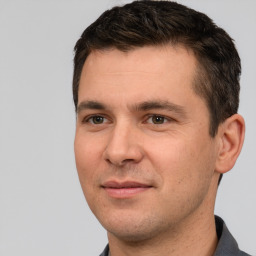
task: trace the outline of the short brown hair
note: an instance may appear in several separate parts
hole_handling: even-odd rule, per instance
[[[219,124],[232,115],[237,113],[239,102],[240,78],[241,68],[240,59],[232,39],[224,30],[215,25],[211,19],[204,14],[177,3],[169,1],[145,1],[135,1],[120,7],[115,7],[106,11],[93,23],[85,30],[75,45],[74,70],[73,83],[73,97],[75,106],[77,109],[78,99],[79,81],[84,63],[88,55],[94,50],[99,50],[116,48],[122,51],[128,51],[136,47],[150,46],[166,44],[180,44],[192,50],[196,57],[199,64],[197,75],[194,85],[194,89],[197,94],[204,98],[210,113],[210,134],[213,138],[217,132]]]

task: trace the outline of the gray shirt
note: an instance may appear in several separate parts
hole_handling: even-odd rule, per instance
[[[215,215],[216,230],[219,241],[215,252],[213,256],[250,256],[250,255],[240,250],[236,241],[229,231],[226,225],[223,220],[219,217]],[[109,249],[108,244],[100,256],[109,256]]]

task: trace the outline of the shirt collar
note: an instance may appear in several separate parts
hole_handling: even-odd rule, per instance
[[[214,256],[224,256],[222,255],[229,256],[241,256],[243,255],[245,256],[249,254],[247,254],[239,250],[238,245],[236,241],[232,235],[229,231],[225,223],[220,217],[216,216],[215,217],[216,229],[217,235],[219,240],[218,243]]]

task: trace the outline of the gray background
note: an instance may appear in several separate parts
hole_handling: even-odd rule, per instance
[[[75,129],[75,116],[71,93],[73,46],[84,29],[101,14],[103,10],[126,1],[100,0],[96,1],[76,0],[0,0],[0,255],[5,256],[77,255],[98,255],[108,241],[105,232],[91,213],[84,199],[76,173],[73,150],[73,140]],[[223,27],[235,40],[242,59],[243,71],[241,81],[241,103],[240,112],[245,118],[247,126],[245,145],[234,169],[225,176],[219,189],[216,207],[216,213],[225,219],[241,248],[256,256],[255,236],[256,196],[255,146],[256,142],[255,90],[256,74],[255,70],[256,50],[256,0],[181,0],[177,2],[183,3],[206,13],[219,25]]]

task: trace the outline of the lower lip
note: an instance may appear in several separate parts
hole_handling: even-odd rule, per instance
[[[132,188],[104,188],[104,189],[110,197],[117,198],[129,198],[146,191],[150,189],[152,187],[134,187]]]

